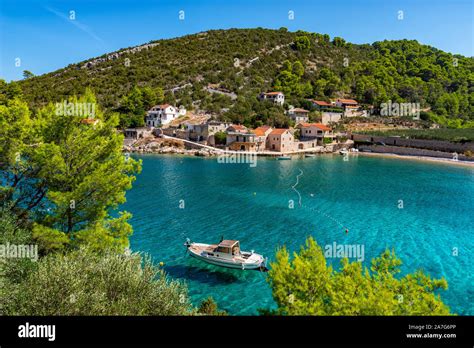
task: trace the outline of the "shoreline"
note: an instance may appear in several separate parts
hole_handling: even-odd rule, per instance
[[[300,157],[304,156],[305,152],[284,154],[270,154],[254,152],[234,151],[230,152],[223,151],[214,153],[200,150],[185,150],[183,151],[165,151],[161,152],[157,151],[142,151],[144,152],[137,151],[129,152],[130,154],[145,155],[164,155],[178,157],[216,158],[220,155],[239,155],[243,156],[247,155],[270,158],[276,158],[280,156]],[[390,153],[351,152],[349,156],[355,156],[359,155],[371,157],[377,157],[394,159],[419,161],[424,162],[445,164],[470,168],[474,168],[474,161],[471,162],[458,160],[458,161],[442,158],[423,156],[416,156],[402,155]],[[321,155],[340,155],[336,152],[311,152],[311,154],[315,154],[317,157]]]
[[[200,158],[226,156],[237,156],[278,158],[282,156],[295,157],[303,157],[307,154],[318,155],[331,154],[339,155],[339,147],[351,148],[353,144],[331,144],[331,147],[319,146],[316,148],[284,152],[270,151],[248,152],[217,148],[212,146],[201,144],[186,140],[166,136],[162,139],[140,144],[137,146],[133,144],[123,144],[122,149],[123,153],[134,154],[150,154],[163,155],[201,157]],[[474,161],[455,160],[448,158],[403,154],[379,152],[368,152],[360,151],[358,152],[349,152],[350,155],[358,155],[406,160],[423,161],[429,163],[440,163],[457,166],[468,167],[474,168]],[[170,143],[164,144],[167,139]],[[187,143],[189,147],[182,146]],[[181,147],[176,145],[181,143]]]
[[[470,168],[474,168],[474,161],[468,162],[470,161],[465,161],[455,160],[443,158],[424,156],[418,156],[402,155],[390,153],[385,153],[363,152],[358,152],[353,154],[368,156],[397,159],[404,160],[410,160],[426,162],[437,163],[466,167]]]
[[[227,148],[220,148],[184,139],[163,135],[159,138],[150,138],[140,143],[135,142],[127,144],[123,143],[122,152],[129,153],[146,153],[169,154],[184,154],[205,157],[226,155],[274,157],[287,156],[292,156],[304,154],[334,153],[338,151],[341,146],[348,148],[352,147],[354,143],[339,144],[335,143],[317,146],[313,148],[299,149],[283,152],[267,150],[257,151],[242,151],[230,150]]]

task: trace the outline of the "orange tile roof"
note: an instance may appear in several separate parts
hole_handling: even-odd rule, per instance
[[[232,125],[229,127],[232,127],[239,130],[246,130],[247,128],[245,126],[241,125]]]
[[[332,130],[328,127],[322,124],[318,123],[314,123],[313,125],[322,130],[329,131],[330,131]]]
[[[313,100],[312,101],[312,102],[318,105],[323,106],[331,106],[331,104],[325,101]]]
[[[351,99],[338,99],[338,101],[342,102],[340,103],[349,104],[357,104],[359,103],[355,100]]]
[[[151,108],[157,108],[157,107],[161,109],[165,109],[170,106],[172,105],[169,104],[159,104],[161,105],[156,105]]]
[[[273,131],[269,134],[272,135],[280,135],[286,132],[286,131],[290,131],[287,129],[277,129],[279,128],[272,130]]]
[[[316,127],[322,130],[326,131],[330,131],[332,130],[328,127],[322,124],[318,123],[299,123],[299,125],[302,125],[304,127]]]
[[[272,127],[269,126],[263,126],[255,128],[252,132],[258,136],[265,136],[266,131]]]
[[[309,113],[309,111],[301,108],[295,108],[289,111],[304,113]]]
[[[266,95],[273,95],[284,94],[281,92],[275,91],[277,92],[269,92],[263,93]]]

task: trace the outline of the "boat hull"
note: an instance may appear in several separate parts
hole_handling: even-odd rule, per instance
[[[205,262],[211,264],[222,267],[230,268],[234,269],[255,270],[257,270],[263,267],[265,266],[261,263],[257,264],[244,264],[244,267],[242,267],[242,264],[237,263],[225,262],[219,261],[211,258],[200,256],[202,255],[197,255],[193,253],[190,253],[191,256],[197,259]]]
[[[235,269],[248,270],[259,270],[266,269],[265,260],[263,256],[255,253],[243,252],[237,257],[231,257],[214,252],[210,253],[208,249],[210,246],[206,244],[196,243],[189,243],[187,247],[189,254],[193,257],[204,262],[217,266]]]

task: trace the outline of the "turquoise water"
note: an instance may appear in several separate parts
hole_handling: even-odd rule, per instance
[[[222,237],[240,240],[243,250],[254,250],[272,259],[278,246],[285,245],[291,250],[297,250],[311,234],[320,245],[333,244],[363,244],[365,249],[365,264],[388,247],[394,249],[403,262],[402,272],[410,272],[420,268],[434,277],[446,277],[450,288],[440,294],[455,313],[474,315],[473,264],[471,260],[474,249],[474,170],[470,168],[395,159],[366,157],[350,157],[348,162],[338,155],[328,155],[289,161],[279,161],[269,158],[259,158],[257,166],[253,168],[245,164],[219,164],[216,159],[154,155],[139,156],[143,161],[143,170],[127,195],[127,203],[121,208],[133,213],[132,225],[135,230],[130,242],[133,250],[150,253],[156,262],[163,261],[170,277],[186,281],[194,304],[211,295],[221,307],[232,314],[256,314],[258,308],[270,308],[275,306],[263,272],[231,270],[209,265],[187,256],[183,244],[187,237],[196,242],[215,243]],[[297,188],[301,195],[301,208],[298,203],[298,195],[292,188],[302,170]],[[295,200],[295,209],[289,209],[289,200]],[[453,248],[458,248],[458,256],[453,256]],[[398,207],[403,200],[403,210]],[[179,208],[184,202],[184,209]]]

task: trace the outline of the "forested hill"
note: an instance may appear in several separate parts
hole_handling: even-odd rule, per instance
[[[135,87],[149,87],[153,90],[164,89],[165,101],[204,111],[223,114],[235,121],[247,122],[249,118],[259,117],[254,105],[258,92],[270,90],[282,90],[287,96],[287,101],[293,105],[301,105],[305,98],[326,99],[336,97],[352,97],[362,103],[377,105],[388,100],[420,103],[422,108],[431,109],[434,116],[446,120],[454,120],[461,125],[465,120],[474,119],[474,58],[450,54],[412,40],[386,41],[361,45],[351,44],[340,38],[331,38],[327,35],[299,31],[290,33],[286,28],[275,30],[258,28],[246,29],[214,30],[172,39],[155,41],[68,66],[52,73],[28,78],[19,82],[24,98],[34,107],[49,101],[58,101],[74,94],[83,94],[85,87],[90,86],[97,96],[100,104],[108,110],[118,110],[125,96],[131,93]],[[215,93],[216,89],[230,94]]]

